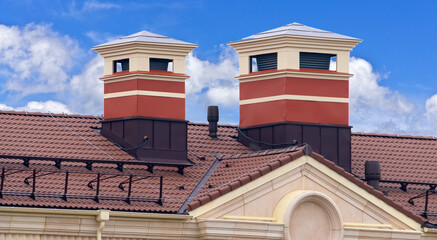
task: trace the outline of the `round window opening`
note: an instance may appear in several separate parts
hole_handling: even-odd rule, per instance
[[[313,191],[303,190],[299,190],[288,194],[282,198],[275,209],[274,216],[278,219],[283,219],[285,239],[290,240],[340,240],[343,236],[343,221],[337,206],[335,204],[329,197],[322,193]]]

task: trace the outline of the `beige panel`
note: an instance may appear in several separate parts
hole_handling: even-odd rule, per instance
[[[278,51],[278,68],[279,70],[286,69],[290,69],[299,70],[300,66],[299,62],[300,60],[299,55],[299,51],[296,49],[290,48],[286,48]]]
[[[338,72],[345,73],[349,73],[349,54],[348,52],[346,53],[338,53],[337,56],[337,65],[336,63],[337,68],[336,71]]]
[[[185,58],[177,57],[179,58],[174,58],[173,61],[173,72],[176,73],[185,74]]]
[[[250,73],[250,59],[249,55],[245,54],[240,54],[239,57],[239,74],[241,75],[245,75]]]
[[[129,71],[148,71],[150,70],[149,66],[149,62],[150,60],[148,56],[144,54],[134,54],[130,56]]]
[[[113,60],[111,59],[104,59],[104,75],[109,75],[113,74]]]

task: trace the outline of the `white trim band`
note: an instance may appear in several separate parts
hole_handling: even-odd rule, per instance
[[[185,93],[178,93],[164,92],[154,91],[136,90],[132,90],[130,91],[118,92],[114,93],[110,93],[104,94],[104,99],[115,98],[119,97],[134,96],[138,95],[145,96],[164,97],[181,98],[185,99]]]
[[[328,97],[312,96],[298,95],[276,95],[278,96],[273,96],[267,97],[248,99],[244,100],[240,100],[240,105],[244,105],[258,103],[275,101],[282,100],[290,100],[311,101],[325,102],[344,103],[349,103],[349,99],[348,98]]]

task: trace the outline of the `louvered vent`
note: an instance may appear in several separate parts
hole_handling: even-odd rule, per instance
[[[129,59],[124,59],[120,60],[117,60],[113,62],[114,64],[114,73],[124,71],[129,71]]]
[[[251,67],[251,72],[261,71],[271,69],[277,69],[277,53],[272,53],[268,54],[265,54],[253,56],[250,57]]]
[[[331,57],[335,57],[337,55],[333,54],[312,53],[302,52],[300,52],[300,68],[321,69],[325,70],[329,70],[330,63]]]
[[[170,59],[166,59],[150,58],[150,70],[170,71],[172,71],[171,66],[171,64],[174,62]]]

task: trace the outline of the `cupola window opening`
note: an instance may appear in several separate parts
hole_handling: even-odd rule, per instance
[[[174,60],[170,59],[151,58],[150,59],[150,70],[155,70],[164,71],[173,72],[173,61]]]
[[[121,60],[115,60],[114,63],[114,73],[125,71],[129,71],[129,59],[123,59]]]
[[[277,69],[277,53],[267,53],[269,54],[265,54],[250,56],[250,72],[255,72],[267,70],[272,69]]]
[[[313,69],[330,70],[330,65],[332,58],[334,58],[337,56],[334,54],[316,53],[304,52],[300,52],[300,57],[299,55],[300,63],[300,68],[309,69]]]

